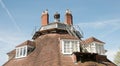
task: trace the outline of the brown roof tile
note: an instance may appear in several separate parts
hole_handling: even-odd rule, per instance
[[[89,44],[93,42],[97,42],[105,44],[105,43],[99,40],[94,37],[91,37],[87,39],[82,41],[81,43],[84,44]]]
[[[35,43],[32,41],[28,40],[24,42],[17,46],[15,47],[18,47],[26,45],[35,46]]]
[[[15,54],[15,49],[11,51],[6,54]]]

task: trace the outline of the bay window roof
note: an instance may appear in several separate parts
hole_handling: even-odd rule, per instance
[[[81,43],[84,44],[89,44],[93,42],[97,42],[103,44],[105,44],[103,41],[99,40],[94,37],[91,37],[87,39],[82,41]]]

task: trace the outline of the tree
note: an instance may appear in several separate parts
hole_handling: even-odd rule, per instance
[[[117,66],[120,66],[120,48],[119,50],[116,54],[114,60],[115,64],[117,64]]]

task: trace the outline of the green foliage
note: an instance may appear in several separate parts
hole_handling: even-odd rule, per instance
[[[120,66],[120,48],[119,50],[116,54],[114,60],[115,64],[117,64],[117,66]]]

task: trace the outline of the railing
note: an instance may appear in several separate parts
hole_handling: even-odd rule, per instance
[[[83,36],[83,32],[81,31],[79,26],[66,26],[66,29],[70,35],[74,36],[78,38],[82,38]],[[78,31],[78,29],[79,29],[79,30]]]

